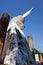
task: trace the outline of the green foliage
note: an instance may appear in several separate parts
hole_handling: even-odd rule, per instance
[[[43,53],[42,53],[36,49],[34,47],[34,53],[37,54],[42,54],[43,56]]]

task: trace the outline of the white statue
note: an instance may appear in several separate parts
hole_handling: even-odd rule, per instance
[[[11,40],[9,44],[6,44],[5,45],[6,47],[5,48],[9,49],[6,51],[8,52],[5,57],[4,64],[9,65],[24,65],[34,63],[34,58],[33,60],[32,55],[28,46],[28,44],[24,34],[22,30],[24,27],[24,23],[25,19],[31,12],[33,8],[29,10],[29,11],[22,15],[16,16],[18,17],[13,17],[10,22],[8,26],[7,33],[9,33],[9,35],[11,38]],[[2,58],[4,57],[5,53],[4,53],[6,50],[4,48]],[[5,38],[5,43],[6,43],[6,39]],[[7,38],[7,35],[6,36]],[[7,47],[8,47],[9,48],[7,48]]]

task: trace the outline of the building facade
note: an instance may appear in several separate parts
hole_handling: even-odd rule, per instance
[[[30,50],[32,53],[33,57],[36,63],[37,62],[43,62],[43,53],[39,52],[38,50],[34,48],[33,40],[32,36],[28,36],[28,44],[30,48]]]

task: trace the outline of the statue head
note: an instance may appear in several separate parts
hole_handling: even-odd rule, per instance
[[[15,17],[15,20],[17,24],[20,28],[21,29],[25,28],[24,27],[25,18],[26,20],[27,16],[29,16],[29,15],[33,9],[32,7],[30,10],[22,15],[18,15],[20,16]]]
[[[12,32],[13,34],[15,27],[18,28],[23,29],[24,27],[24,23],[26,18],[31,12],[33,8],[32,7],[29,11],[22,15],[17,16],[12,18],[9,24],[7,31],[10,30],[11,30],[11,34]],[[16,25],[15,26],[15,24],[16,24]]]

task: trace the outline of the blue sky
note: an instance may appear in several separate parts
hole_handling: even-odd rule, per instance
[[[10,19],[15,16],[24,14],[25,12],[29,10],[29,9],[33,7],[34,9],[30,15],[30,17],[29,15],[25,21],[25,26],[24,30],[23,30],[27,38],[28,35],[33,37],[33,39],[34,47],[40,51],[43,52],[43,0],[0,0],[0,18],[2,14],[2,13],[6,12],[9,13],[9,14],[11,18]]]

